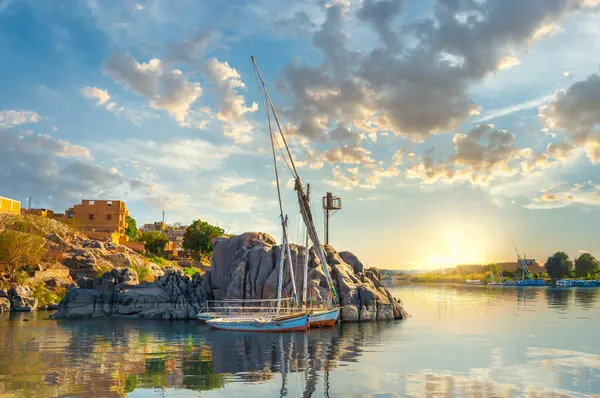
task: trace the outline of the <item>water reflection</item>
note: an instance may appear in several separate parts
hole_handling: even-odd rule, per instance
[[[254,396],[314,397],[329,396],[489,397],[552,396],[581,397],[600,393],[600,347],[597,343],[600,326],[599,289],[506,288],[439,286],[409,286],[391,289],[404,302],[412,317],[408,321],[373,324],[345,324],[335,328],[299,333],[272,334],[232,333],[213,331],[196,322],[165,322],[96,319],[70,322],[49,320],[46,313],[0,315],[0,396],[50,397],[59,396],[139,397],[160,396]]]
[[[13,315],[10,319],[0,319],[0,392],[23,396],[47,397],[64,395],[121,397],[137,389],[173,388],[203,391],[223,388],[228,381],[265,382],[273,379],[276,374],[281,374],[281,396],[288,396],[287,378],[290,373],[303,372],[306,382],[301,396],[310,397],[317,389],[317,385],[327,393],[329,370],[335,369],[340,361],[349,362],[357,361],[364,347],[379,343],[381,336],[394,324],[344,325],[337,328],[310,332],[277,334],[225,333],[210,330],[196,322],[177,322],[173,323],[125,320],[95,320],[67,322],[44,319],[48,314],[41,313]]]

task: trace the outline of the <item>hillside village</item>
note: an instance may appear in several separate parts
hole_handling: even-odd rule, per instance
[[[185,250],[184,236],[189,227],[178,225],[168,225],[163,221],[143,225],[138,229],[135,221],[129,214],[124,202],[116,200],[85,200],[61,213],[41,208],[22,208],[19,201],[0,197],[0,288],[0,312],[12,311],[29,311],[37,309],[54,308],[70,288],[83,279],[93,279],[113,270],[129,269],[135,271],[135,280],[151,282],[171,268],[188,275],[201,274],[210,266],[210,251],[212,247],[204,244],[214,236],[202,240],[201,232],[194,230],[188,236],[190,244],[196,245],[196,250]],[[192,225],[207,225],[215,237],[223,233],[222,229],[199,221]]]

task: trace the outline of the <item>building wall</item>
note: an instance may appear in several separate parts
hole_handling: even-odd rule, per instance
[[[78,229],[84,232],[100,232],[124,234],[127,225],[126,218],[128,214],[124,202],[118,201],[96,200],[83,200],[81,204],[75,206],[67,212],[68,218],[73,219],[73,225]]]
[[[20,202],[18,201],[2,197],[0,197],[0,213],[16,214],[20,214]]]

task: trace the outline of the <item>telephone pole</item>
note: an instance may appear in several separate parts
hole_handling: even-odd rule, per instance
[[[341,198],[333,196],[333,193],[327,192],[326,196],[322,198],[323,200],[324,217],[325,237],[325,244],[328,245],[329,243],[329,221],[330,217],[334,215],[337,211],[341,209],[342,205],[341,202]]]

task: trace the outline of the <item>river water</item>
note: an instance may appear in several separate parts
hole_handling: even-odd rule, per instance
[[[48,312],[2,315],[0,321],[0,397],[24,396],[37,397],[71,396],[92,397],[267,397],[276,396],[299,397],[366,397],[587,397],[600,395],[600,289],[504,288],[411,285],[390,287],[391,292],[402,300],[412,317],[405,321],[371,324],[344,324],[332,329],[311,331],[307,333],[255,334],[213,331],[196,322],[162,322],[112,319],[77,321],[56,321],[48,319]]]

